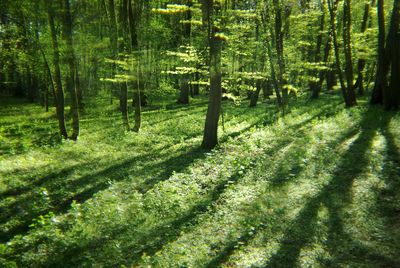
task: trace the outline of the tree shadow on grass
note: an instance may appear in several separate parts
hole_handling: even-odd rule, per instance
[[[229,258],[235,251],[238,247],[243,247],[259,232],[266,228],[265,224],[260,224],[255,221],[251,227],[251,229],[247,228],[242,231],[242,235],[230,241],[220,250],[218,255],[217,255],[206,264],[206,267],[218,267],[222,264],[227,262]],[[295,178],[295,176],[289,176],[293,171],[293,169],[289,170],[281,169],[280,165],[275,172],[274,177],[269,179],[271,187],[281,187],[290,181],[286,179],[281,178]],[[338,112],[337,110],[328,112],[324,111],[320,112],[301,122],[290,126],[287,128],[297,129],[301,126],[304,128],[313,121],[323,116],[324,117],[334,116]],[[316,212],[316,206],[319,204],[310,204],[308,207],[308,211],[304,211],[304,216],[298,218],[296,223],[300,226],[304,226],[304,224],[311,215]],[[351,129],[337,139],[328,146],[330,148],[335,148],[343,142],[356,134],[355,129]],[[296,176],[305,168],[298,165],[302,162],[298,158],[295,164],[296,172]],[[284,142],[280,142],[278,146],[271,150],[272,151],[288,146],[291,142],[286,140]],[[290,156],[285,156],[286,161],[293,158],[296,159],[298,155],[294,154]]]
[[[392,254],[396,254],[398,262],[397,266],[400,267],[400,259],[398,255],[400,251],[400,172],[400,148],[396,141],[400,138],[396,138],[391,129],[389,123],[386,128],[382,129],[382,133],[386,141],[386,155],[384,160],[384,164],[382,168],[382,178],[386,186],[377,193],[377,200],[376,209],[381,218],[388,233],[388,236],[383,238],[386,243],[390,244],[393,248]],[[387,112],[390,113],[391,119],[395,118],[395,112]]]
[[[129,256],[126,264],[136,263],[144,253],[149,256],[162,249],[167,244],[177,239],[183,229],[188,226],[195,226],[199,215],[207,211],[209,206],[216,201],[225,190],[226,187],[235,183],[245,176],[246,172],[237,172],[231,176],[223,179],[209,191],[207,195],[200,200],[187,211],[168,221],[154,227],[132,240],[131,244],[124,245],[120,245],[124,252],[125,256]],[[72,266],[79,263],[80,261],[78,256],[80,252],[86,252],[101,248],[108,241],[114,237],[125,236],[124,226],[123,228],[113,230],[105,237],[90,241],[88,244],[80,247],[67,249],[57,261],[63,260],[62,262]],[[168,177],[171,175],[170,171],[173,170],[178,172],[182,172],[184,168],[190,165],[189,163],[182,165],[179,158],[172,158],[162,164],[170,167],[170,170],[165,173],[160,177]],[[252,235],[248,236],[244,235],[238,241],[230,243],[231,247],[228,245],[226,251],[233,248],[235,242],[243,242],[250,239]],[[140,191],[144,194],[155,184],[151,181],[147,182]],[[274,147],[268,150],[272,152],[287,144],[287,141],[283,141],[276,144]],[[200,151],[194,150],[191,157],[184,160],[190,162],[192,158],[198,159],[197,155],[204,152]],[[224,260],[219,257],[213,263]]]
[[[343,222],[343,218],[345,214],[345,209],[352,201],[352,196],[351,188],[355,178],[361,174],[369,162],[366,154],[380,125],[386,125],[389,120],[378,120],[371,111],[367,111],[360,125],[360,133],[357,139],[352,143],[336,168],[331,181],[314,197],[309,200],[300,212],[298,216],[290,225],[285,234],[278,251],[267,262],[266,267],[296,267],[298,259],[300,255],[301,249],[311,243],[315,234],[317,217],[319,208],[323,205],[328,209],[329,215],[328,224],[329,230],[327,246],[333,258],[339,261],[352,255],[361,253],[365,254],[367,249],[356,246],[356,243],[352,243],[350,248],[346,244],[350,238],[344,229]],[[366,258],[370,261],[378,260],[380,265],[390,265],[386,267],[392,267],[393,261],[372,252],[363,256],[355,256],[361,259]],[[344,247],[346,252],[341,251]],[[332,265],[337,265],[341,263],[335,263]]]
[[[194,226],[197,222],[197,216],[206,211],[210,205],[217,201],[228,185],[233,185],[246,175],[249,167],[243,172],[237,172],[231,176],[224,179],[217,184],[206,198],[191,208],[188,213],[186,213],[170,222],[158,226],[147,233],[140,240],[141,242],[129,247],[126,255],[134,249],[140,246],[141,250],[137,251],[132,258],[132,262],[138,261],[143,254],[150,256],[160,250],[167,244],[177,239],[185,226]],[[262,225],[256,227],[256,229],[250,230],[237,239],[238,240],[231,241],[222,249],[221,254],[217,256],[211,261],[207,267],[218,267],[218,264],[222,263],[234,250],[239,243],[243,244],[250,240],[262,226]],[[278,150],[289,143],[288,141],[281,141],[267,151],[273,152]],[[242,132],[247,131],[250,127],[243,129]],[[170,227],[174,225],[174,229]]]
[[[177,239],[183,229],[189,226],[193,226],[197,224],[198,216],[207,211],[212,203],[218,200],[220,196],[225,190],[227,186],[237,182],[244,177],[246,172],[242,173],[237,172],[231,176],[223,179],[212,188],[209,193],[186,211],[180,213],[175,217],[170,220],[157,225],[142,233],[130,240],[120,245],[123,255],[126,256],[123,264],[130,265],[139,261],[143,254],[150,256],[163,248],[168,243]],[[84,252],[98,251],[111,240],[117,237],[126,235],[125,225],[123,227],[112,230],[106,236],[102,236],[97,239],[89,241],[77,247],[71,247],[66,249],[50,263],[46,264],[50,267],[58,265],[62,263],[65,267],[75,267],[81,263]]]
[[[59,214],[67,211],[73,201],[80,203],[84,202],[96,193],[109,187],[111,183],[128,179],[130,174],[152,174],[154,179],[146,180],[139,182],[137,190],[144,193],[160,182],[168,179],[174,171],[179,172],[185,169],[194,161],[205,156],[204,151],[198,148],[195,148],[188,151],[185,150],[176,156],[170,157],[153,167],[151,160],[156,155],[160,156],[161,149],[156,152],[146,154],[133,157],[108,167],[98,172],[85,175],[73,180],[68,181],[64,181],[59,178],[55,181],[48,183],[40,183],[48,192],[51,201],[49,206],[41,208],[36,208],[29,213],[20,215],[18,212],[23,207],[32,207],[32,192],[29,192],[23,197],[18,198],[16,202],[10,205],[1,217],[1,222],[4,223],[14,218],[18,218],[18,223],[8,230],[0,232],[0,241],[5,242],[12,238],[13,236],[27,232],[33,219],[51,212]],[[141,164],[137,170],[130,170],[139,164]],[[157,172],[160,168],[162,172]],[[45,179],[49,179],[46,175]],[[163,154],[168,154],[168,151]],[[41,182],[41,180],[36,181]]]

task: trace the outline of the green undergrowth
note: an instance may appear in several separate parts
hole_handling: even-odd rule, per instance
[[[57,140],[55,121],[51,113],[44,113],[38,106],[12,103],[13,113],[5,105],[0,110],[1,160],[0,171],[0,265],[24,267],[333,267],[400,267],[400,235],[400,115],[392,112],[384,112],[378,107],[368,107],[364,102],[354,109],[344,109],[340,97],[324,96],[319,100],[312,102],[299,98],[285,117],[278,115],[274,103],[261,103],[255,108],[224,102],[224,127],[220,129],[220,145],[213,151],[199,150],[207,103],[205,99],[196,99],[189,106],[161,105],[156,109],[146,108],[143,114],[143,127],[139,133],[124,132],[117,108],[106,101],[96,100],[96,108],[87,109],[82,118],[82,131],[78,143]]]

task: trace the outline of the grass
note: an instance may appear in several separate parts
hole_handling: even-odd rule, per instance
[[[400,115],[393,112],[384,112],[378,107],[368,107],[363,101],[357,108],[345,109],[337,96],[325,96],[312,103],[301,98],[293,105],[291,113],[283,118],[277,117],[274,103],[261,103],[255,108],[248,108],[246,103],[236,106],[228,102],[224,103],[224,131],[220,131],[220,146],[212,151],[199,150],[207,102],[201,97],[188,106],[159,104],[157,109],[146,109],[143,114],[143,127],[139,134],[124,132],[117,108],[100,99],[94,101],[83,116],[80,140],[76,143],[63,141],[58,138],[53,112],[45,113],[40,107],[15,100],[7,100],[0,109],[0,266],[13,267],[300,267],[400,267]]]

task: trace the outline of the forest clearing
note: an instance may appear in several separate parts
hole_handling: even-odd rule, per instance
[[[0,267],[340,267],[400,267],[400,66],[400,0],[176,0],[59,0],[55,1],[3,0],[0,4]]]

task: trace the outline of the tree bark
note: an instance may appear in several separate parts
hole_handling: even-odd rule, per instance
[[[221,109],[222,92],[221,83],[221,41],[215,36],[218,31],[217,28],[214,24],[214,4],[213,0],[203,0],[203,17],[207,23],[208,31],[207,29],[209,43],[210,63],[209,69],[210,73],[210,92],[209,101],[205,124],[203,139],[201,147],[204,149],[212,149],[218,144],[218,125]]]
[[[392,16],[387,41],[387,53],[391,61],[391,67],[389,85],[384,91],[383,97],[384,105],[385,109],[390,110],[396,110],[400,108],[400,1],[395,0],[393,6]]]
[[[250,102],[249,106],[252,107],[256,107],[259,97],[260,92],[262,87],[262,80],[257,80],[256,83],[256,90],[252,92],[250,100]]]
[[[47,10],[50,30],[51,34],[53,49],[53,62],[55,74],[54,73],[56,100],[56,112],[59,126],[60,134],[67,140],[68,136],[65,124],[64,98],[64,94],[62,86],[60,65],[59,64],[59,49],[56,30],[55,28],[54,17],[55,17],[53,8],[51,2],[47,2]]]
[[[339,48],[336,31],[336,15],[338,3],[340,1],[336,0],[328,0],[328,7],[330,15],[330,24],[334,49],[335,55],[335,62],[337,74],[338,74],[341,88],[341,91],[346,104],[347,107],[348,105],[348,99],[345,84],[341,67],[340,53]]]
[[[79,133],[79,112],[78,99],[76,89],[76,70],[75,55],[73,41],[72,20],[70,8],[70,0],[64,0],[63,3],[64,4],[63,8],[64,12],[63,17],[64,17],[63,22],[64,38],[66,42],[67,46],[66,54],[66,58],[68,66],[68,82],[66,83],[67,89],[70,95],[71,101],[72,124],[73,130],[71,135],[69,138],[73,140],[77,140]]]
[[[323,38],[323,33],[325,26],[325,15],[326,17],[325,10],[325,6],[326,0],[322,0],[324,1],[320,3],[320,9],[322,13],[320,17],[319,32],[317,38],[317,39],[314,62],[318,64],[321,60],[321,49]],[[319,80],[317,81],[311,81],[310,84],[311,94],[312,92],[311,99],[315,99],[319,97],[321,87],[318,86],[320,85]],[[312,71],[312,76],[319,73],[314,71],[313,73]],[[321,76],[318,77],[321,78]]]
[[[364,79],[363,72],[365,67],[366,61],[366,60],[361,58],[358,60],[357,69],[357,79],[354,87],[358,89],[357,93],[361,96],[364,95]],[[364,8],[363,20],[361,26],[360,32],[363,33],[365,32],[368,26],[368,22],[370,11],[370,7],[374,5],[375,5],[375,0],[371,0],[371,3],[365,3]]]
[[[179,104],[189,104],[189,80],[187,76],[187,75],[184,74],[182,78],[180,80],[180,95],[178,101]]]
[[[347,90],[347,98],[346,103],[347,107],[351,107],[357,105],[356,96],[353,81],[354,77],[353,68],[352,54],[351,39],[351,0],[345,0],[343,6],[343,39],[345,59],[345,70],[347,87],[346,92]]]
[[[139,47],[138,42],[137,30],[139,18],[140,14],[138,8],[139,4],[134,1],[135,7],[134,11],[132,4],[132,0],[128,0],[128,12],[129,30],[131,41],[131,52],[138,50]],[[134,85],[135,90],[134,91],[134,99],[135,111],[134,118],[135,124],[132,130],[138,132],[140,128],[141,124],[141,95],[140,82],[141,78],[140,65],[140,53],[136,53],[137,57],[137,62],[136,60],[137,68],[137,72],[136,85]],[[139,1],[141,0],[134,0]]]
[[[378,57],[377,70],[374,88],[372,92],[370,103],[373,104],[383,104],[383,92],[387,86],[387,74],[389,70],[389,61],[386,56],[385,45],[385,21],[384,4],[384,0],[377,0],[378,25],[379,32],[378,35]]]
[[[122,53],[127,52],[129,44],[130,43],[128,39],[129,32],[128,21],[128,4],[129,4],[128,0],[122,0],[121,3],[120,18],[121,30],[123,37],[123,47],[121,47],[120,52]],[[129,117],[128,110],[128,87],[127,82],[124,82],[119,84],[120,100],[120,109],[122,117],[123,124],[126,130],[130,131]]]
[[[277,55],[278,67],[278,81],[279,88],[282,93],[282,98],[281,105],[282,103],[283,112],[285,112],[285,109],[288,103],[288,89],[286,88],[285,69],[284,55],[283,38],[284,34],[282,28],[282,9],[281,5],[280,0],[273,0],[275,11],[275,36],[276,40],[275,42]]]

